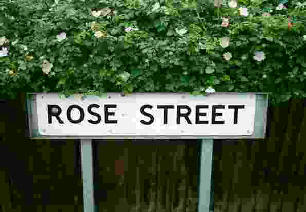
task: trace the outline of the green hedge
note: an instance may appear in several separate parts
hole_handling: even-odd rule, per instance
[[[237,8],[233,2],[223,1],[221,5],[216,5],[210,0],[124,0],[89,0],[54,0],[31,0],[10,0],[0,6],[2,15],[0,33],[2,47],[0,61],[0,98],[14,98],[19,92],[62,92],[66,93],[107,92],[190,92],[195,94],[204,93],[207,88],[211,87],[217,92],[270,92],[273,105],[293,98],[305,98],[306,58],[306,27],[305,23],[306,3],[297,1],[259,0],[239,0]],[[286,6],[282,10],[280,3]]]

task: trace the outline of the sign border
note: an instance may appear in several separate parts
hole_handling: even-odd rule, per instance
[[[104,136],[50,136],[40,135],[38,129],[38,123],[36,111],[37,106],[36,103],[36,94],[60,94],[55,92],[49,93],[26,93],[26,114],[29,127],[28,135],[27,136],[33,139],[261,139],[265,138],[266,130],[267,115],[268,101],[268,97],[269,93],[261,92],[221,92],[209,93],[205,95],[193,95],[189,93],[183,92],[140,92],[130,93],[133,94],[174,94],[179,95],[177,94],[192,96],[199,98],[204,97],[209,95],[228,94],[234,95],[245,94],[256,94],[255,113],[254,130],[253,134],[249,135],[238,135],[240,136],[232,135],[216,135],[206,136],[180,135],[132,135],[134,136],[128,135],[112,136],[108,135]],[[122,94],[118,92],[108,92],[103,95],[115,95]],[[127,97],[130,94],[126,94]]]

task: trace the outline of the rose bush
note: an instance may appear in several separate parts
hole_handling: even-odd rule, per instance
[[[305,4],[299,1],[257,0],[221,1],[219,6],[214,8],[214,2],[206,0],[162,0],[158,2],[151,0],[107,0],[93,1],[77,0],[57,1],[49,0],[33,2],[25,0],[10,0],[0,6],[2,16],[0,32],[1,49],[0,56],[0,98],[14,98],[19,92],[61,92],[65,93],[106,92],[187,92],[198,94],[213,90],[217,92],[270,92],[271,104],[277,104],[292,98],[305,98],[306,58],[305,50],[306,46]]]

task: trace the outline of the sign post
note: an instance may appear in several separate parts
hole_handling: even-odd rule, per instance
[[[200,162],[199,189],[198,210],[199,212],[203,211],[204,212],[209,212],[214,210],[210,208],[212,199],[211,198],[211,192],[212,170],[213,150],[213,139],[205,139],[201,141],[201,149]]]
[[[89,139],[82,139],[81,142],[81,167],[82,171],[83,187],[83,199],[84,205],[83,203],[84,211],[87,212],[94,212],[94,201],[93,178],[93,174],[92,147],[92,141]]]
[[[81,158],[83,185],[84,212],[94,212],[92,157],[92,146],[91,139],[198,139],[202,140],[201,145],[199,182],[199,198],[198,211],[203,212],[214,211],[209,209],[211,201],[212,160],[213,150],[213,139],[261,139],[265,137],[266,117],[268,98],[268,93],[228,93],[214,93],[206,95],[191,95],[187,93],[136,93],[125,95],[118,93],[107,93],[101,96],[87,95],[73,95],[69,97],[63,97],[56,93],[30,93],[27,97],[27,106],[29,126],[29,136],[34,139],[81,139]]]

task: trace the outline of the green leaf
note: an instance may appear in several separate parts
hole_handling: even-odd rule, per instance
[[[189,84],[189,76],[187,76],[183,75],[182,77],[181,75],[181,81],[184,86]]]
[[[180,29],[176,28],[175,30],[177,34],[180,34],[178,35],[182,36],[187,33],[187,29],[183,28]]]
[[[210,74],[211,74],[215,72],[215,69],[213,67],[209,66],[207,66],[205,70],[205,73]]]
[[[153,6],[151,11],[153,12],[157,11],[160,7],[160,5],[157,1]]]
[[[133,69],[131,72],[132,76],[135,77],[139,76],[141,72],[141,71],[137,69]]]
[[[273,82],[277,84],[281,82],[282,80],[282,78],[278,78]]]
[[[129,79],[130,75],[130,73],[126,72],[124,72],[119,75],[120,79],[124,81],[125,82]]]
[[[21,62],[19,66],[19,69],[22,70],[26,70],[27,67],[25,63],[23,62]]]
[[[230,91],[232,91],[234,89],[234,85],[230,85],[228,89]]]
[[[259,38],[257,37],[250,37],[249,40],[253,42],[255,42],[259,40]]]
[[[155,25],[155,26],[158,32],[164,31],[166,28],[165,24],[162,22],[160,22]]]
[[[280,96],[280,101],[283,102],[287,101],[291,98],[291,94],[283,94],[281,95]]]
[[[225,81],[229,81],[230,80],[230,76],[228,75],[223,75],[222,79],[221,80]]]
[[[174,35],[174,31],[170,29],[171,30],[168,30],[166,35],[169,36],[173,36]]]
[[[220,84],[220,80],[216,79],[214,79],[214,84]]]
[[[95,57],[95,61],[97,64],[101,64],[102,62],[102,58],[100,57]]]
[[[240,80],[243,82],[248,82],[249,81],[245,76],[241,76]]]

